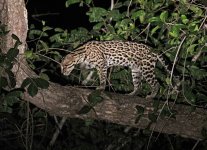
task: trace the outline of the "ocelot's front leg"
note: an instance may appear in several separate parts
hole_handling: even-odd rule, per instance
[[[84,85],[88,85],[86,84],[90,81],[92,81],[92,77],[94,73],[94,69],[93,71],[92,69],[86,78],[82,83]]]
[[[96,68],[98,73],[100,84],[101,85],[96,88],[98,90],[104,90],[106,85],[107,73],[107,67],[103,65],[101,66],[99,66]]]

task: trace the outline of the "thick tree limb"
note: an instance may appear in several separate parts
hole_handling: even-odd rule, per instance
[[[92,109],[88,114],[82,115],[78,114],[79,110],[85,105],[87,104],[87,97],[93,90],[75,88],[75,87],[66,86],[62,86],[54,83],[50,83],[49,89],[42,90],[34,97],[30,97],[25,91],[24,99],[30,102],[40,108],[54,115],[75,118],[91,118],[115,123],[144,129],[150,124],[150,120],[149,120],[147,115],[143,115],[140,119],[136,125],[135,121],[138,116],[136,106],[140,106],[145,107],[145,113],[152,113],[152,106],[151,102],[141,98],[124,95],[108,93],[101,95],[105,98],[101,103],[97,104],[94,108],[94,112]],[[191,113],[191,106],[179,105],[174,105],[173,109],[177,112],[174,118],[165,118],[160,117],[156,122],[151,124],[150,129],[154,131],[171,134],[175,134],[180,135],[186,137],[197,139],[202,139],[204,138],[201,134],[202,129],[207,127],[206,119],[207,113],[205,109],[197,108]],[[14,66],[13,70],[16,76],[17,86],[20,86],[22,82],[26,77],[30,76],[36,76],[34,72],[29,68],[23,56],[25,48],[27,30],[27,21],[25,5],[24,4],[24,0],[15,1],[17,0],[5,0],[2,2],[0,2],[0,10],[3,12],[0,17],[2,22],[8,25],[8,29],[10,30],[10,34],[12,33],[17,35],[24,44],[20,47],[20,54],[18,58],[18,63]],[[4,51],[8,50],[8,47],[12,47],[13,42],[9,35],[5,41],[5,45],[1,45],[1,47]],[[160,109],[164,104],[165,103],[160,103]],[[171,103],[168,104],[171,106]]]
[[[100,103],[94,107],[94,112],[92,109],[87,115],[78,115],[78,113],[83,106],[87,104],[87,96],[93,91],[86,89],[82,89],[71,87],[63,87],[57,84],[51,84],[48,90],[41,91],[38,95],[33,98],[29,97],[29,95],[25,95],[28,100],[35,105],[40,108],[45,110],[51,114],[54,114],[60,116],[75,118],[84,118],[82,119],[91,118],[101,120],[118,124],[126,125],[143,129],[145,129],[151,122],[148,118],[147,114],[143,115],[137,124],[135,124],[135,121],[138,116],[135,106],[140,106],[145,108],[145,113],[153,113],[153,108],[151,102],[141,98],[137,97],[132,97],[127,95],[115,94],[107,93],[108,97],[103,93],[104,101]],[[159,132],[170,134],[175,134],[190,138],[201,139],[205,138],[201,135],[201,130],[207,126],[206,119],[207,111],[200,108],[196,108],[193,112],[191,106],[181,105],[182,104],[173,106],[173,110],[177,112],[174,118],[162,117],[158,119],[156,123],[151,123],[150,129]],[[164,105],[163,101],[160,105],[160,109]],[[112,96],[114,98],[108,98]],[[170,102],[169,105],[173,105]]]

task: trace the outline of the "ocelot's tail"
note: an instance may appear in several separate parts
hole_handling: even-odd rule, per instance
[[[158,55],[157,56],[158,61],[163,65],[163,66],[168,73],[169,74],[171,74],[171,72],[169,68],[169,67],[168,63],[167,65],[164,59],[162,59],[164,58]]]

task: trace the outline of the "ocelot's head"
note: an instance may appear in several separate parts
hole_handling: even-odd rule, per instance
[[[66,55],[66,57],[62,60],[61,65],[61,73],[64,75],[68,76],[74,68],[77,63],[78,65],[79,61],[79,57],[77,55],[73,54],[70,54]]]

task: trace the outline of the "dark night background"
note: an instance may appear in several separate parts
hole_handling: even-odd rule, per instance
[[[93,26],[88,20],[86,13],[89,9],[89,8],[85,6],[81,7],[77,4],[73,5],[66,9],[65,5],[66,0],[25,0],[28,13],[29,26],[33,23],[37,29],[42,29],[42,21],[46,21],[46,25],[54,28],[58,27],[64,29],[72,30],[78,27],[84,27],[90,30]],[[107,141],[109,144],[112,138],[114,139],[119,138],[123,140],[127,140],[132,141],[131,145],[135,145],[140,142],[147,143],[149,138],[148,137],[140,136],[136,139],[130,136],[137,132],[137,129],[133,129],[125,138],[125,133],[121,133],[124,131],[125,127],[108,123],[109,122],[96,121],[92,128],[88,127],[88,131],[87,135],[93,132],[98,133],[94,135],[100,135],[100,137],[95,137],[93,138],[100,142],[97,143],[102,144]],[[60,141],[55,142],[66,147],[71,144],[73,140],[75,141],[74,145],[78,144],[78,140],[84,145],[85,140],[81,135],[71,132],[73,130],[86,132],[86,128],[83,120],[73,119],[68,119],[71,124],[65,127],[59,137]],[[172,144],[176,147],[175,145],[180,145],[184,148],[191,149],[196,142],[191,139],[185,139],[178,136],[174,136],[172,135],[171,139]],[[159,135],[159,133],[154,133],[159,136],[161,140],[154,141],[153,149],[160,145],[164,145],[169,142],[168,139],[171,135],[167,135],[163,134]],[[94,0],[94,5],[98,7],[103,7],[109,10],[110,6],[110,0]],[[89,137],[86,139],[90,140],[85,143],[89,143],[92,145],[99,144],[91,142]],[[122,140],[118,142],[120,143],[116,143],[117,145],[122,144]],[[52,123],[54,121],[52,117],[49,118]],[[55,127],[55,122],[51,128],[51,129]],[[109,131],[106,129],[115,129]],[[52,137],[48,137],[49,140]],[[140,138],[144,138],[141,141]],[[72,124],[71,122],[76,122]],[[73,139],[78,139],[77,141]],[[40,142],[36,144],[41,144]],[[0,149],[1,150],[1,144]]]
[[[77,4],[70,6],[72,7],[66,8],[65,5],[65,1],[67,0],[28,0],[26,1],[26,5],[28,12],[29,24],[41,25],[42,20],[46,21],[46,25],[53,27],[59,27],[65,29],[73,29],[80,26],[83,27],[90,29],[91,25],[90,25],[88,20],[88,16],[86,16],[86,12],[90,9],[85,6],[81,7]],[[99,6],[107,8],[111,7],[110,6],[110,0],[105,0],[101,3],[97,0],[93,2],[95,6]]]

